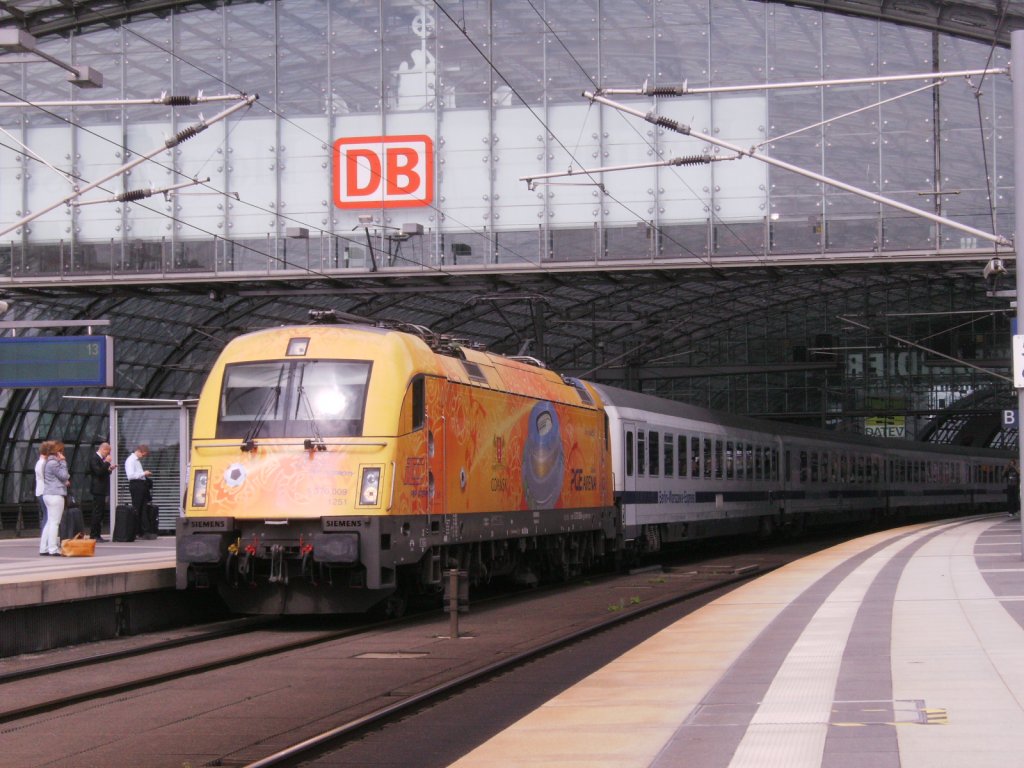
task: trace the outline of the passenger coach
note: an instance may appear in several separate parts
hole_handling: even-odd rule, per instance
[[[616,495],[622,510],[623,537],[640,551],[656,551],[664,544],[717,536],[754,532],[767,535],[780,528],[795,530],[824,522],[946,510],[950,513],[1004,509],[1006,499],[1001,477],[1009,454],[993,450],[917,444],[759,421],[603,385],[594,385],[609,417]]]

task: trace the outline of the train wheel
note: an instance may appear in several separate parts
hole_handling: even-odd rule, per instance
[[[408,606],[407,594],[403,591],[396,591],[384,600],[378,606],[379,613],[385,618],[390,619],[402,618],[405,614]]]

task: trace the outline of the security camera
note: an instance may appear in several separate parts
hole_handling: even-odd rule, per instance
[[[993,280],[997,277],[1006,274],[1007,270],[1002,259],[998,257],[994,257],[986,264],[983,270],[983,277],[987,280]]]

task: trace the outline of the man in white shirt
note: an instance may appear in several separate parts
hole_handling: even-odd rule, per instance
[[[149,446],[141,443],[126,459],[124,467],[125,475],[128,480],[134,514],[134,521],[142,539],[153,539],[157,538],[155,530],[150,530],[150,522],[146,513],[146,505],[149,500],[149,483],[148,479],[152,473],[142,467],[141,460],[149,456]],[[128,540],[134,540],[134,530]]]

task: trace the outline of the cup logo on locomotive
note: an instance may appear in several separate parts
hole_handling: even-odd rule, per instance
[[[558,416],[552,404],[548,402],[539,402],[533,407],[528,420],[528,432],[524,450],[522,476],[527,505],[531,509],[552,508],[562,492],[564,460],[562,445],[562,438]]]

